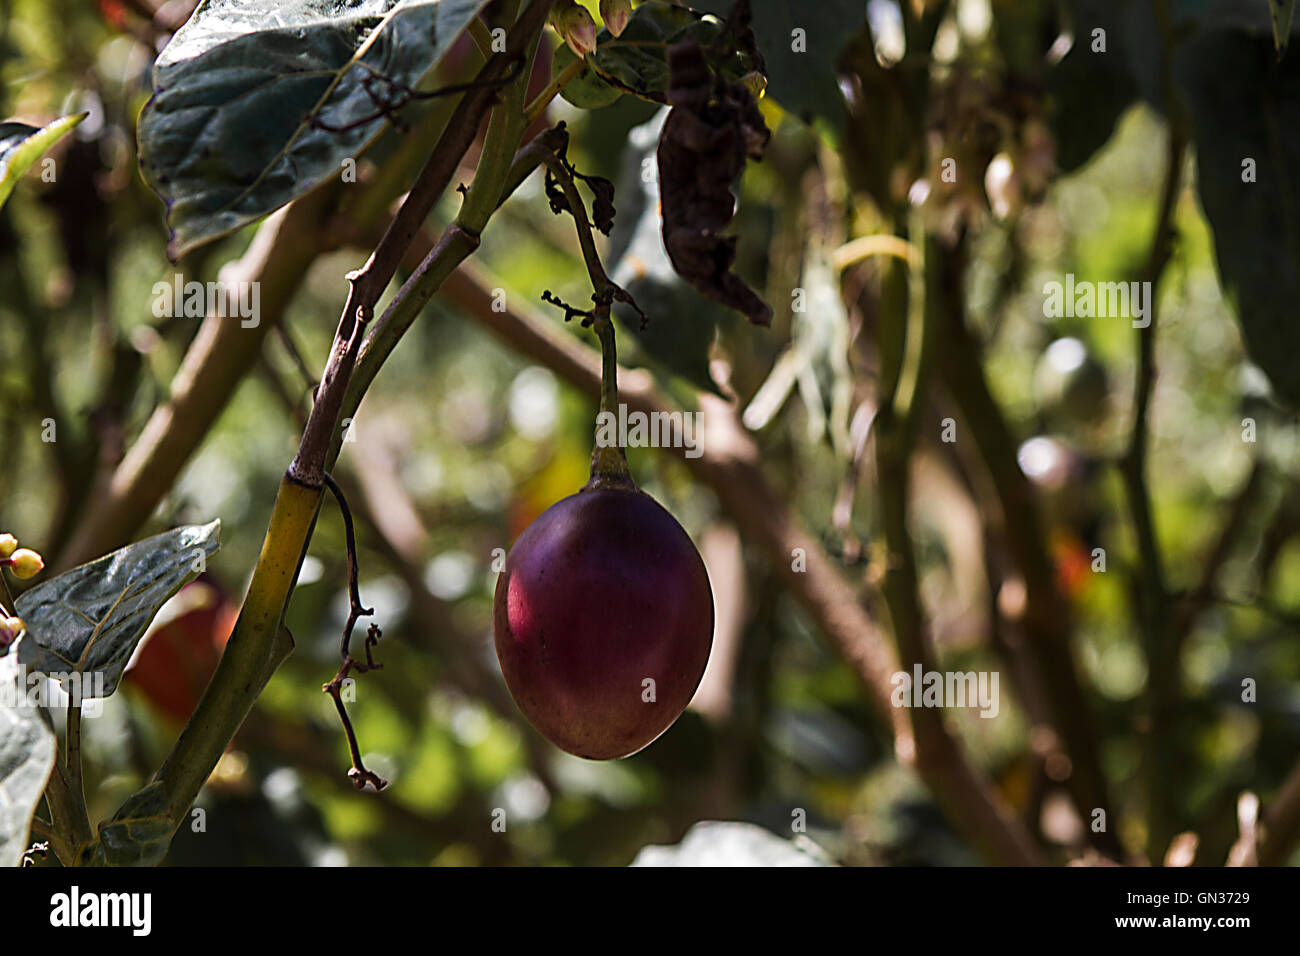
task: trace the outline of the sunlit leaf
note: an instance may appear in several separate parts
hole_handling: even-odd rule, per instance
[[[29,629],[19,648],[20,661],[28,670],[57,676],[67,690],[77,674],[82,698],[106,697],[113,692],[134,649],[160,607],[187,582],[198,576],[208,558],[219,549],[219,520],[209,524],[181,527],[136,543],[64,573],[29,590],[17,599],[17,610]],[[86,678],[102,677],[102,685]]]
[[[42,128],[19,122],[0,123],[0,208],[4,205],[18,180],[56,141],[81,122],[89,114],[81,113],[59,119]]]
[[[30,844],[29,830],[34,812],[40,800],[55,760],[55,738],[34,707],[25,703],[25,689],[20,682],[22,674],[17,654],[0,659],[0,866],[17,866]],[[30,637],[20,640],[20,648]]]
[[[417,84],[442,58],[488,0],[298,0],[270,5],[260,0],[204,0],[161,53],[154,67],[154,94],[141,115],[138,136],[142,171],[167,206],[171,258],[264,216],[338,173],[345,159],[356,157],[378,134],[386,121],[384,101]]]

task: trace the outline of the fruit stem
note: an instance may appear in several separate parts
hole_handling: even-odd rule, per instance
[[[586,489],[612,487],[636,489],[626,458],[622,435],[617,428],[618,417],[617,358],[614,327],[607,306],[598,310],[593,320],[593,327],[601,344],[602,354],[602,381],[601,398],[591,463],[591,474]],[[608,435],[611,430],[615,437],[613,443],[602,443],[602,435]]]

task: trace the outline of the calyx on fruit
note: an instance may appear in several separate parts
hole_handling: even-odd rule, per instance
[[[509,553],[495,590],[494,641],[507,685],[518,706],[534,727],[561,749],[588,759],[614,759],[635,753],[659,737],[685,709],[702,678],[712,644],[714,613],[711,587],[703,561],[684,529],[659,503],[638,488],[629,474],[623,449],[597,446],[593,453],[591,479],[580,491],[554,504],[525,529]],[[612,328],[597,324],[605,354],[604,410],[615,402]]]

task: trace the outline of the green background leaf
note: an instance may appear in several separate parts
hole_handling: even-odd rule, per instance
[[[219,549],[219,520],[209,524],[182,527],[148,538],[64,573],[22,594],[15,603],[29,631],[20,644],[20,659],[27,670],[50,674],[103,673],[102,695],[90,693],[97,688],[82,684],[83,698],[112,694],[134,649],[161,605],[200,572],[193,565],[201,552],[205,560]]]
[[[1197,183],[1204,212],[1212,227],[1220,282],[1241,323],[1250,357],[1266,372],[1278,394],[1293,406],[1300,406],[1300,328],[1296,308],[1300,298],[1300,126],[1293,120],[1300,108],[1300,64],[1293,57],[1277,64],[1269,36],[1216,30],[1197,37],[1180,51],[1176,68],[1189,102],[1197,157]],[[1256,182],[1243,182],[1243,159],[1252,158],[1257,163]]]
[[[844,120],[843,99],[836,78],[835,68],[844,47],[866,27],[866,3],[861,0],[819,0],[815,3],[793,3],[788,0],[752,0],[753,29],[766,66],[769,83],[767,92],[787,111],[807,121],[815,117],[826,119],[837,129]],[[698,0],[693,6],[725,18],[732,8],[733,0]],[[806,45],[803,52],[795,51],[792,32],[802,28]]]

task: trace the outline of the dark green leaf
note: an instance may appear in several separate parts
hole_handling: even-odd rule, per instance
[[[1083,165],[1108,141],[1120,116],[1137,98],[1137,89],[1123,54],[1109,46],[1109,37],[1121,36],[1121,13],[1103,0],[1074,0],[1069,4],[1075,31],[1073,44],[1062,60],[1047,72],[1047,85],[1052,105],[1052,130],[1057,143],[1057,165],[1065,173]],[[1091,32],[1095,28],[1106,29],[1108,38],[1107,52],[1093,52]]]
[[[152,783],[128,799],[110,820],[101,825],[98,840],[86,848],[79,864],[93,866],[153,866],[161,862],[166,856],[175,826],[166,814],[167,800],[163,786],[159,783]]]
[[[141,115],[138,134],[142,171],[167,206],[173,261],[194,247],[263,217],[337,173],[346,158],[355,158],[381,130],[385,120],[374,94],[392,93],[385,80],[412,87],[435,66],[488,0],[305,0],[289,5],[269,5],[259,0],[204,0],[159,56],[154,69],[154,94]]]
[[[64,573],[29,590],[17,599],[17,610],[29,629],[20,646],[20,660],[28,670],[57,676],[67,689],[73,685],[72,675],[102,675],[102,687],[89,680],[78,681],[83,698],[108,696],[114,691],[133,650],[162,604],[201,571],[204,561],[219,549],[219,520],[206,525],[182,527],[141,541]]]
[[[30,844],[29,831],[33,815],[40,800],[55,760],[55,737],[43,721],[35,707],[25,704],[26,689],[20,681],[22,673],[16,654],[0,659],[0,866],[17,866]],[[19,648],[30,639],[29,635],[20,639]]]
[[[42,128],[19,122],[0,122],[0,208],[4,205],[18,180],[53,143],[82,121],[88,114],[83,113],[61,118]]]
[[[787,111],[807,121],[814,117],[826,119],[838,128],[842,125],[844,116],[843,99],[836,77],[836,66],[845,47],[866,26],[866,4],[860,0],[818,0],[814,3],[793,3],[788,0],[752,0],[753,30],[765,64],[769,83],[767,93]],[[724,18],[731,11],[734,0],[702,0],[691,5]]]
[[[722,31],[722,21],[660,0],[648,0],[637,7],[621,35],[616,38],[606,30],[599,32],[597,50],[586,59],[596,72],[609,86],[658,103],[664,103],[669,79],[667,49],[689,37],[707,49]],[[710,64],[731,80],[739,79],[755,69],[756,65],[749,57],[732,53],[723,62]]]
[[[598,109],[612,104],[622,96],[622,91],[612,86],[600,77],[589,64],[564,86],[561,95],[566,101],[581,109]],[[576,61],[577,57],[566,44],[561,44],[556,50],[553,60],[552,76],[557,76],[567,69]]]
[[[1294,120],[1300,110],[1300,63],[1294,57],[1276,64],[1269,37],[1220,30],[1201,35],[1180,51],[1176,68],[1190,107],[1197,158],[1197,180],[1201,203],[1213,231],[1220,282],[1241,323],[1249,355],[1269,376],[1277,393],[1292,405],[1300,405],[1300,323],[1295,316],[1300,292],[1300,125]],[[1255,162],[1255,182],[1244,182],[1243,161]]]

